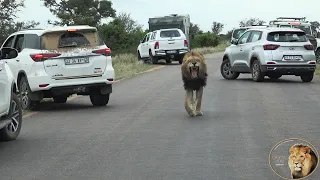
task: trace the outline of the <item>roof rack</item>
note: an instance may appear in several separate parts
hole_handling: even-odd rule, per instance
[[[289,20],[302,21],[306,21],[306,17],[278,17],[277,19],[278,21]]]
[[[32,30],[45,30],[41,28],[24,28],[26,29],[20,28],[19,31]]]

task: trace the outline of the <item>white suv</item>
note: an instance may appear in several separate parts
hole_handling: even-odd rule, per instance
[[[221,74],[226,79],[235,79],[242,73],[251,73],[254,81],[263,81],[265,76],[267,76],[272,79],[277,79],[284,75],[291,75],[300,76],[303,82],[311,82],[313,78],[316,67],[316,59],[313,46],[308,39],[305,33],[301,29],[285,28],[273,28],[249,29],[242,34],[239,39],[230,46],[226,48],[221,66]]]
[[[0,52],[0,141],[10,141],[16,139],[20,133],[22,122],[22,109],[18,98],[16,94],[16,86],[14,78],[12,73],[10,69],[3,59],[8,59],[17,57],[18,53],[17,50],[10,48],[3,48]]]
[[[184,56],[189,50],[188,42],[186,37],[184,33],[180,29],[176,28],[172,28],[170,29],[163,29],[152,31],[154,32],[147,33],[143,39],[140,43],[137,49],[138,57],[139,60],[148,58],[153,64],[157,63],[159,59],[165,59],[167,63],[171,63],[172,59],[179,62],[181,65]]]
[[[56,103],[65,103],[68,97],[73,94],[84,95],[90,95],[90,99],[93,105],[98,106],[103,106],[107,104],[109,100],[110,93],[112,93],[112,84],[114,80],[114,69],[112,65],[111,51],[100,38],[95,27],[83,26],[54,27],[47,29],[35,29],[23,30],[12,34],[7,38],[2,47],[12,47],[18,50],[19,53],[17,57],[6,61],[12,70],[18,86],[19,96],[23,109],[34,109],[39,102],[44,98],[53,98]]]

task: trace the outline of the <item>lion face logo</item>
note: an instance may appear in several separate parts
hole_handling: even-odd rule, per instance
[[[294,151],[294,149],[290,155],[290,161],[292,161],[291,164],[293,165],[293,169],[296,171],[301,171],[303,166],[304,166],[304,162],[306,158],[307,154],[308,155],[307,153],[310,153],[310,149],[304,148],[299,151]]]

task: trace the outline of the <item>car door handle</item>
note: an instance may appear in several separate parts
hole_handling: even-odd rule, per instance
[[[243,51],[241,48],[240,51]]]
[[[252,51],[253,50],[256,48],[252,47]]]
[[[18,62],[21,60],[17,59],[15,60]]]

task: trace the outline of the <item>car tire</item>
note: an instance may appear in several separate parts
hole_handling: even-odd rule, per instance
[[[280,74],[272,74],[268,75],[269,78],[273,80],[275,80],[280,78],[283,76]]]
[[[316,62],[319,63],[320,63],[320,48],[318,48],[315,52],[316,58]]]
[[[68,96],[55,96],[57,97],[53,97],[54,103],[66,103],[68,98]]]
[[[252,76],[253,81],[257,82],[261,82],[264,81],[265,74],[264,76],[264,74],[261,70],[261,69],[260,65],[259,60],[254,60],[251,66],[251,70]]]
[[[311,73],[307,75],[304,75],[300,76],[301,80],[304,82],[311,82],[313,80],[314,74],[315,73]]]
[[[32,93],[27,79],[25,76],[23,76],[20,81],[19,86],[19,98],[21,105],[22,109],[29,110],[35,110],[40,102],[41,101],[32,101],[30,98],[30,93]]]
[[[140,53],[140,51],[138,51],[137,54],[138,61],[142,60]]]
[[[149,51],[149,58],[152,64],[156,64],[158,62],[158,58],[157,57],[152,55],[151,51]]]
[[[222,75],[225,79],[229,80],[233,80],[238,78],[240,74],[240,73],[235,72],[231,71],[231,65],[229,60],[227,59],[223,60],[223,61],[220,67],[221,76]]]
[[[166,57],[166,62],[167,64],[171,64],[172,62],[172,60],[168,57],[167,59]]]
[[[104,106],[108,104],[109,100],[110,94],[105,94],[105,95],[98,93],[95,92],[95,93],[90,94],[90,99],[91,103],[95,106]]]
[[[11,123],[4,127],[5,128],[0,129],[0,141],[10,141],[14,140],[19,136],[21,128],[22,122],[22,110],[21,105],[19,99],[16,94],[13,93],[10,105],[9,113],[7,117],[11,120]]]

